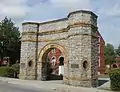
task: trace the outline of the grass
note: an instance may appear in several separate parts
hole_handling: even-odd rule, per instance
[[[8,67],[0,67],[0,76],[3,76],[1,77],[5,76],[4,77],[8,75],[7,74]]]

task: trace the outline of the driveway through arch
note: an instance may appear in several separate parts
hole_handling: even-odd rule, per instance
[[[64,66],[61,67],[59,60],[59,57],[61,57],[61,54],[64,59],[63,63],[64,61],[64,64],[62,65],[68,64],[67,63],[67,54],[65,48],[59,44],[54,43],[50,43],[50,44],[45,45],[41,50],[39,54],[39,61],[41,64],[41,80],[57,79],[63,79],[64,70]],[[54,56],[54,60],[53,58]]]

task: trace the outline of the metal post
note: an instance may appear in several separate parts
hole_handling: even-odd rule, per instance
[[[38,41],[39,29],[39,24],[37,24],[37,28],[36,37],[36,46],[35,59],[35,80],[37,80],[37,68],[38,56]]]

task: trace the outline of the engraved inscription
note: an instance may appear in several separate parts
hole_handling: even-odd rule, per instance
[[[79,64],[71,64],[71,68],[79,68]]]

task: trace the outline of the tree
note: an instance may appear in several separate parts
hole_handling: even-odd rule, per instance
[[[107,43],[105,46],[104,50],[105,60],[105,64],[109,64],[111,67],[111,64],[115,62],[116,52],[115,54],[114,48],[112,44]]]
[[[120,55],[120,46],[119,44],[117,51],[116,49],[116,53],[119,57]]]
[[[0,25],[0,42],[1,40],[0,46],[1,48],[0,49],[1,55],[4,55],[1,57],[9,56],[11,61],[12,61],[13,64],[18,58],[19,60],[20,46],[20,35],[19,28],[17,27],[15,27],[15,25],[12,21],[12,20],[7,18],[6,16],[1,22]]]

